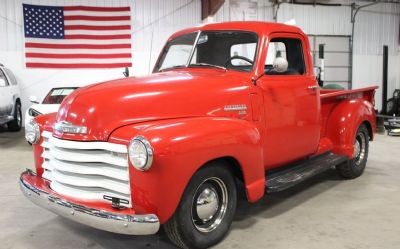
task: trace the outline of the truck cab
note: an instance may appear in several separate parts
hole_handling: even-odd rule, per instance
[[[307,37],[299,28],[282,24],[258,22],[230,22],[203,25],[177,32],[168,39],[150,76],[139,78],[127,78],[92,85],[78,89],[63,101],[57,113],[38,116],[26,126],[26,138],[32,143],[35,157],[35,169],[22,173],[20,180],[21,191],[36,204],[65,217],[96,228],[116,233],[137,235],[156,233],[162,224],[172,243],[182,248],[206,248],[220,242],[228,231],[235,213],[238,191],[245,191],[248,202],[255,202],[266,194],[283,190],[335,166],[343,178],[357,178],[364,172],[368,155],[369,141],[373,139],[375,127],[374,94],[376,87],[351,90],[324,90],[319,88],[312,69],[311,53]]]

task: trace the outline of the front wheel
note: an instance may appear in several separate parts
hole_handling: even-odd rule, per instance
[[[7,123],[8,129],[10,131],[20,131],[22,126],[22,117],[21,104],[18,102],[16,102],[15,107],[14,115],[14,119],[11,121]]]
[[[369,148],[369,133],[367,127],[363,124],[358,128],[354,143],[354,148],[353,159],[350,160],[335,167],[340,175],[345,178],[352,179],[359,177],[363,173],[365,169],[368,156]]]
[[[228,167],[220,163],[214,162],[202,168],[197,172],[193,176],[185,190],[179,205],[175,213],[164,225],[164,230],[171,241],[180,248],[207,248],[216,244],[223,239],[228,231],[233,219],[235,213],[237,200],[236,185],[235,180]]]

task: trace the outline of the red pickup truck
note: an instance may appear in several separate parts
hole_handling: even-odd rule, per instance
[[[100,229],[121,234],[138,235],[155,234],[162,223],[171,242],[182,248],[206,248],[221,241],[229,229],[235,213],[238,191],[245,191],[248,202],[255,202],[270,192],[281,191],[334,166],[343,178],[356,178],[362,174],[367,162],[369,141],[373,139],[375,127],[374,96],[376,87],[353,90],[320,90],[314,75],[309,43],[306,35],[298,28],[281,24],[257,22],[232,22],[205,25],[180,31],[171,36],[162,51],[151,75],[143,78],[127,78],[91,85],[77,90],[63,101],[58,112],[37,117],[26,126],[26,137],[33,145],[36,170],[28,170],[20,176],[20,186],[25,196],[38,205],[70,219]]]

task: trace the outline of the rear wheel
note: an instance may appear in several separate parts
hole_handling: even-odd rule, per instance
[[[340,175],[345,178],[352,179],[359,177],[363,173],[365,169],[368,156],[369,146],[369,133],[367,128],[363,123],[358,129],[355,137],[354,144],[354,148],[353,159],[346,162],[335,167]]]
[[[175,213],[164,226],[167,235],[174,244],[181,248],[207,248],[216,244],[223,239],[228,231],[233,219],[236,208],[237,197],[235,180],[231,172],[225,165],[214,162],[201,169],[193,176],[184,192],[180,203]]]
[[[7,123],[8,129],[10,131],[20,131],[22,126],[22,119],[21,104],[18,102],[16,102],[15,107],[14,115],[14,119],[11,121]]]

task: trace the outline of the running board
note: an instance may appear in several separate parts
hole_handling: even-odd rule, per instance
[[[347,157],[343,156],[336,155],[332,153],[327,153],[320,156],[315,157],[307,160],[304,160],[294,165],[286,167],[284,169],[271,172],[272,173],[267,173],[266,180],[266,189],[267,193],[278,192],[284,190],[293,186],[301,182],[325,171],[332,167],[344,162],[349,159]]]

